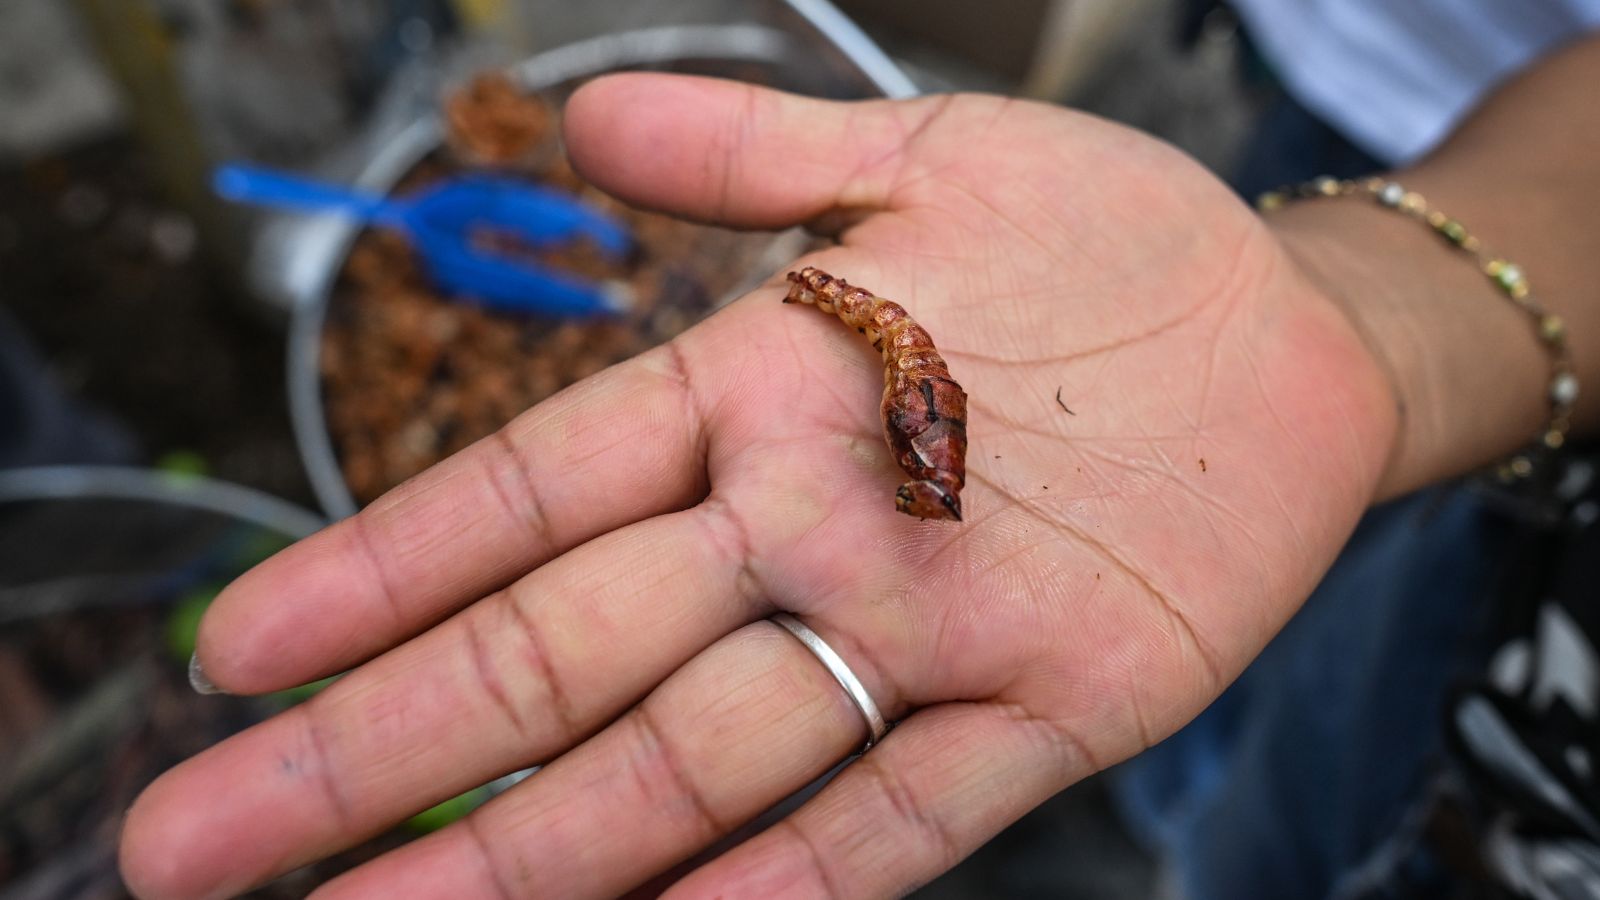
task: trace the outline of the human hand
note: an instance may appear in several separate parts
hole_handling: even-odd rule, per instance
[[[576,385],[344,522],[262,564],[221,595],[201,626],[200,657],[210,678],[231,692],[266,692],[359,666],[312,700],[197,756],[154,783],[128,815],[121,859],[130,886],[144,897],[225,896],[349,845],[447,797],[536,762],[548,767],[465,819],[334,880],[318,896],[606,896],[646,882],[831,768],[863,742],[863,722],[845,694],[803,646],[764,618],[792,610],[838,650],[898,728],[789,818],[677,882],[671,896],[887,896],[927,881],[1052,793],[1163,738],[1200,711],[1253,657],[1311,589],[1374,494],[1396,432],[1391,387],[1341,311],[1309,283],[1254,214],[1187,157],[1133,131],[1060,109],[981,96],[834,105],[718,81],[622,75],[591,84],[569,103],[567,133],[577,167],[623,199],[703,219],[760,228],[810,221],[838,231],[842,244],[803,260],[902,303],[930,331],[971,400],[965,522],[918,522],[893,510],[900,475],[881,438],[881,362],[859,335],[813,310],[782,305],[776,280],[667,345]]]

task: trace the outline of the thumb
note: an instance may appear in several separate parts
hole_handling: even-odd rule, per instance
[[[776,229],[813,221],[833,213],[885,209],[906,146],[944,103],[941,99],[842,102],[818,100],[736,82],[697,77],[651,74],[618,74],[592,81],[574,94],[566,107],[564,133],[573,165],[588,181],[630,203],[698,220],[739,227]]]

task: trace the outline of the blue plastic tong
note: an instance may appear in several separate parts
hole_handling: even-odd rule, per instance
[[[571,317],[611,314],[626,309],[625,289],[616,283],[597,284],[475,247],[468,237],[480,228],[512,235],[535,247],[548,247],[587,238],[612,259],[625,255],[633,240],[622,223],[581,203],[570,195],[508,179],[476,175],[452,177],[405,196],[383,196],[258,167],[236,164],[217,168],[212,182],[218,194],[232,201],[304,211],[340,213],[368,225],[392,229],[406,235],[423,261],[426,271],[441,290],[498,310]]]

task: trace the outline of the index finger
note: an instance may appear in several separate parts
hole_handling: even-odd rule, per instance
[[[278,690],[343,670],[374,655],[584,541],[630,523],[693,505],[706,491],[704,424],[691,392],[685,360],[677,344],[668,344],[593,376],[529,410],[497,432],[387,494],[361,512],[281,552],[244,575],[220,594],[202,621],[197,656],[207,678],[226,690],[244,694]]]

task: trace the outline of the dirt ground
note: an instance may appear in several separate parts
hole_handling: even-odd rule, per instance
[[[0,299],[47,361],[50,372],[69,393],[120,421],[141,448],[139,462],[153,462],[175,453],[199,455],[209,474],[307,504],[311,498],[289,430],[283,372],[282,330],[258,313],[206,263],[194,223],[162,201],[145,150],[125,135],[24,165],[0,170]]]

